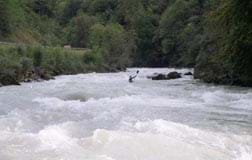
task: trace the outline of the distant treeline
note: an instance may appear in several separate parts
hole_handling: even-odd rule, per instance
[[[29,44],[39,44],[53,46],[62,46],[66,44],[76,47],[92,48],[92,54],[96,56],[98,61],[110,67],[118,69],[122,69],[128,66],[138,66],[161,67],[173,66],[178,67],[196,67],[195,72],[195,77],[200,78],[208,82],[235,84],[247,86],[252,86],[252,53],[251,48],[252,44],[252,4],[251,0],[53,0],[0,0],[0,40],[9,41],[21,42]]]

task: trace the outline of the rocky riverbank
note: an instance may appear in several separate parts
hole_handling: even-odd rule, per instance
[[[53,79],[54,76],[61,75],[68,75],[81,73],[94,72],[109,72],[118,70],[110,66],[106,65],[101,61],[98,61],[94,54],[89,51],[76,50],[60,48],[53,47],[31,46],[16,46],[0,45],[0,86],[11,85],[20,85],[21,82],[26,82],[48,80]]]
[[[48,73],[45,70],[38,68],[24,73],[14,74],[8,73],[4,73],[0,74],[0,86],[9,85],[20,85],[20,82],[28,82],[37,81],[37,82],[45,80],[49,80],[54,79],[53,75],[52,75]]]

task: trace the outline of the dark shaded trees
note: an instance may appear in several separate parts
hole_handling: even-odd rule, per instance
[[[196,63],[194,61],[198,53],[199,49],[199,44],[202,32],[202,18],[203,14],[201,11],[201,5],[198,0],[191,0],[187,1],[183,0],[177,0],[168,7],[164,13],[161,18],[158,36],[160,38],[162,51],[165,63],[174,66],[192,66]]]
[[[8,0],[0,0],[0,39],[4,36],[10,32],[9,20],[9,16],[10,16],[8,12]]]
[[[228,1],[226,0],[222,0],[219,5],[212,13],[209,17],[208,25],[206,28],[206,30],[209,42],[205,44],[205,49],[201,50],[201,52],[198,58],[195,73],[196,71],[195,77],[202,79],[208,82],[222,83],[227,84],[237,84],[245,86],[252,86],[252,23],[251,19],[252,15],[251,11],[252,7],[252,3],[249,1],[232,0]]]
[[[51,17],[53,15],[53,11],[50,9],[49,2],[48,0],[34,0],[33,4],[32,5],[32,9],[33,9],[35,13],[40,14],[38,15],[43,16],[45,15]]]
[[[72,18],[76,16],[78,12],[81,8],[82,2],[81,0],[67,0],[65,3],[63,10],[61,14],[63,14],[60,17],[60,23],[63,24],[67,24]]]

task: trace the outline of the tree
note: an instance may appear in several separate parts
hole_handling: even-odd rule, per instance
[[[104,22],[106,23],[107,22],[115,19],[116,15],[116,10],[118,2],[118,0],[92,0],[92,1],[87,3],[83,3],[83,7],[89,12],[93,15],[97,16],[98,17]]]
[[[41,16],[44,16],[45,15],[50,17],[53,16],[53,11],[49,8],[51,7],[48,0],[34,0],[33,5],[32,3],[32,8],[34,11],[35,12]]]
[[[9,15],[10,17],[8,10],[8,0],[0,0],[0,38],[4,36],[10,32]]]
[[[80,0],[68,0],[63,10],[63,14],[61,18],[61,23],[65,24],[69,22],[71,19],[77,15],[79,10],[80,10],[82,5],[82,1]]]
[[[205,48],[211,48],[210,52],[205,49],[201,51],[201,53],[198,58],[197,63],[195,70],[195,77],[202,79],[208,82],[222,83],[227,84],[237,84],[245,86],[252,86],[252,46],[252,11],[252,4],[250,1],[232,0],[224,0],[219,2],[219,4],[214,10],[213,8],[212,14],[208,16],[208,22],[205,28],[206,33],[210,39],[210,43],[205,43]]]
[[[120,69],[124,69],[129,63],[131,54],[133,53],[134,49],[134,44],[132,44],[132,40],[128,37],[130,37],[120,24],[107,24],[109,25],[96,24],[91,28],[90,41],[90,45],[92,49],[100,51],[103,57],[103,59],[106,65],[110,66],[112,68]]]
[[[134,29],[135,24],[137,21],[137,20],[141,15],[141,14],[144,10],[143,6],[140,0],[119,0],[118,3],[118,20],[120,24],[124,26],[128,29]]]
[[[135,56],[135,65],[140,66],[145,66],[150,65],[150,57],[154,50],[154,45],[153,40],[155,33],[155,22],[156,22],[154,17],[152,13],[150,12],[144,12],[141,17],[138,18],[134,26],[136,34],[136,38],[137,52]]]
[[[73,18],[70,24],[70,28],[68,34],[68,41],[72,46],[77,47],[81,47],[86,48],[88,44],[88,40],[90,31],[90,29],[95,22],[97,21],[96,17],[85,15],[87,14],[81,14]]]
[[[168,7],[162,16],[160,21],[160,25],[159,29],[158,36],[160,40],[162,51],[165,63],[171,65],[177,65],[182,66],[193,65],[195,59],[197,55],[199,48],[194,44],[189,43],[193,41],[197,44],[199,40],[201,32],[201,22],[200,24],[202,13],[200,13],[200,5],[197,0],[191,0],[187,1],[181,0],[176,0]]]

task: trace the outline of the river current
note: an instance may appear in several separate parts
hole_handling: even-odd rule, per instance
[[[163,81],[153,81],[145,77],[154,73],[167,73],[176,69],[170,69],[130,68],[127,72],[113,73],[95,73],[66,76],[59,76],[54,80],[43,82],[24,83],[20,86],[9,86],[0,88],[0,160],[252,160],[252,89],[248,88],[212,85],[203,83],[190,76],[184,76],[180,79]],[[140,74],[132,84],[128,82],[128,76],[134,74],[136,70],[140,70]],[[191,69],[181,69],[177,72],[185,73]]]

